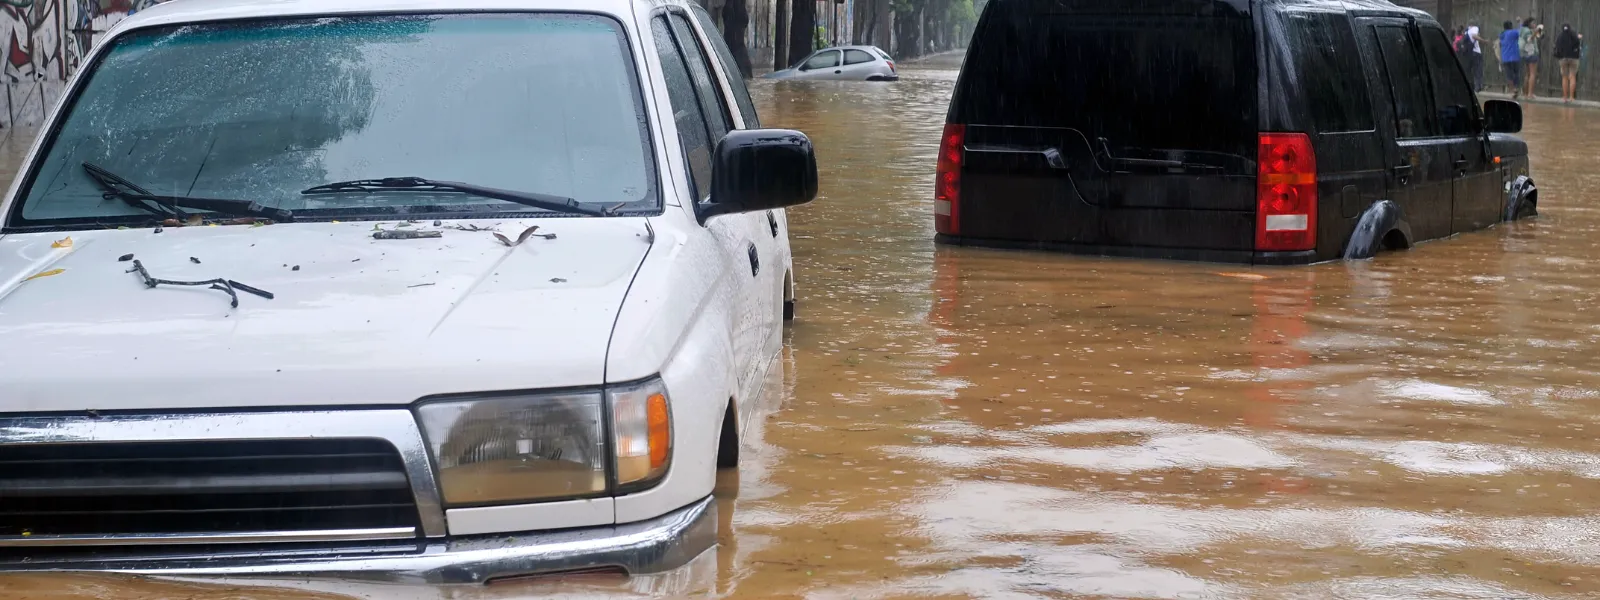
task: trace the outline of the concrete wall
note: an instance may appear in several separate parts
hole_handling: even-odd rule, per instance
[[[1486,59],[1485,80],[1493,91],[1505,84],[1505,79],[1498,69],[1498,57],[1493,55],[1493,42],[1503,30],[1503,22],[1514,19],[1519,26],[1521,18],[1532,17],[1547,26],[1541,49],[1542,62],[1540,68],[1538,93],[1542,96],[1560,97],[1559,66],[1552,56],[1555,40],[1563,24],[1570,23],[1578,33],[1584,34],[1585,52],[1579,75],[1580,98],[1592,100],[1600,99],[1600,66],[1591,54],[1593,46],[1600,37],[1600,0],[1406,0],[1399,2],[1428,10],[1438,16],[1442,2],[1450,2],[1450,23],[1443,23],[1448,27],[1476,24],[1480,26],[1487,44],[1484,50]]]
[[[6,44],[3,83],[6,91],[0,101],[0,129],[29,128],[37,125],[62,91],[66,79],[77,70],[83,57],[102,34],[118,21],[128,15],[166,0],[0,0],[0,32]]]

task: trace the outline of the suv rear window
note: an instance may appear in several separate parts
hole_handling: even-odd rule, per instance
[[[1308,104],[1315,129],[1320,133],[1335,132],[1368,131],[1374,129],[1370,96],[1357,44],[1349,17],[1342,13],[1287,13],[1283,16],[1289,43],[1295,58],[1297,87]]]
[[[1257,131],[1255,34],[1250,16],[1221,0],[1116,3],[1085,0],[1057,0],[1053,2],[990,2],[976,34],[951,113],[952,122],[973,125],[1073,128],[1092,138],[1105,138],[1109,148],[1175,149],[1219,152],[1254,157]]]

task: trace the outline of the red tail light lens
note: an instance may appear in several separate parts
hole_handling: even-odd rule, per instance
[[[965,125],[947,124],[944,129],[937,162],[935,200],[935,219],[936,231],[941,234],[952,235],[960,235],[960,207],[961,173],[964,156]]]
[[[887,63],[892,72],[896,71],[895,64],[893,61],[887,61]]]
[[[1316,247],[1316,236],[1318,201],[1316,161],[1309,135],[1297,133],[1262,133],[1259,138],[1258,213],[1256,233],[1256,248],[1260,251],[1310,251]]]

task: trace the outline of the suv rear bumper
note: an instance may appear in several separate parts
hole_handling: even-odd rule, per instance
[[[99,572],[178,576],[301,577],[399,583],[471,584],[509,577],[618,568],[631,574],[667,571],[682,566],[712,547],[716,542],[717,512],[714,499],[708,497],[683,509],[640,523],[549,532],[452,537],[443,540],[384,546],[323,545],[292,550],[262,547],[182,552],[160,555],[117,556],[103,553],[74,555],[59,559],[27,559],[0,563],[0,572]]]
[[[1317,251],[1287,252],[1258,252],[1247,250],[1211,250],[1207,249],[1093,245],[975,238],[937,234],[935,240],[938,244],[1006,249],[1035,250],[1095,256],[1171,260],[1200,262],[1265,265],[1304,265],[1318,262]]]

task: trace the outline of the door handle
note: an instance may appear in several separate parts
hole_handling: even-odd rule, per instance
[[[836,69],[835,74],[842,74],[842,69],[841,70],[837,70]]]
[[[1464,157],[1460,157],[1453,162],[1453,167],[1460,173],[1464,175],[1469,165],[1468,160]]]
[[[1413,169],[1412,165],[1408,164],[1393,166],[1391,171],[1398,177],[1400,185],[1406,185],[1409,181],[1409,177]]]

